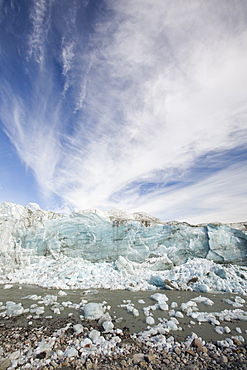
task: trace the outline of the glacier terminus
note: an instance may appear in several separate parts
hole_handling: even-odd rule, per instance
[[[162,281],[169,281],[167,288],[178,288],[178,277],[175,273],[184,266],[183,272],[187,271],[184,277],[180,276],[180,285],[194,278],[191,283],[192,288],[204,290],[213,283],[210,279],[210,272],[225,282],[222,287],[215,290],[227,290],[227,274],[233,263],[237,280],[247,278],[247,272],[245,268],[247,252],[247,223],[229,224],[211,223],[213,224],[190,225],[184,222],[163,222],[156,218],[142,212],[132,214],[118,210],[103,212],[96,210],[87,210],[75,212],[67,215],[41,210],[37,204],[31,203],[26,207],[5,202],[0,205],[0,267],[3,282],[19,280],[23,279],[28,283],[27,272],[35,268],[39,275],[38,265],[43,266],[43,274],[47,271],[46,278],[39,279],[39,284],[48,285],[53,281],[52,285],[56,284],[55,272],[57,265],[60,275],[60,283],[76,287],[84,287],[85,279],[82,272],[88,270],[89,275],[94,275],[95,286],[98,277],[99,281],[105,281],[107,286],[116,288],[116,281],[125,281],[124,287],[130,283],[130,275],[133,281],[132,285],[141,287],[141,282],[143,278],[143,289],[153,286],[162,286]],[[205,271],[204,281],[192,267],[199,264],[201,268],[205,265],[209,271]],[[101,279],[100,269],[111,271],[108,280]],[[68,269],[73,269],[73,274],[68,277]],[[239,282],[241,290],[246,290]],[[115,274],[121,274],[120,280]],[[187,264],[192,265],[186,269]]]

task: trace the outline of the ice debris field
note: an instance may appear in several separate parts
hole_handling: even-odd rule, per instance
[[[30,204],[26,207],[4,202],[0,207],[0,317],[0,366],[5,369],[54,368],[69,364],[79,369],[95,356],[108,357],[116,360],[128,354],[127,368],[145,361],[152,362],[149,350],[155,351],[155,362],[170,361],[165,353],[171,353],[186,362],[189,357],[203,361],[209,351],[224,362],[239,360],[238,354],[247,340],[247,306],[246,301],[247,281],[246,253],[247,247],[247,223],[194,225],[172,221],[166,223],[144,213],[131,214],[117,210],[102,212],[95,210],[81,211],[66,215],[41,210],[37,204]],[[19,337],[18,349],[12,344]]]
[[[246,263],[247,241],[247,223],[229,224],[212,224],[192,226],[186,223],[170,222],[165,223],[156,218],[142,212],[131,214],[117,210],[102,213],[98,210],[87,210],[65,215],[41,210],[37,204],[31,203],[26,207],[5,202],[0,205],[0,284],[11,283],[30,284],[61,289],[83,289],[94,288],[140,290],[147,290],[159,288],[205,292],[216,291],[243,294],[247,293],[247,270]]]
[[[233,300],[228,299],[223,303],[228,307],[220,311],[214,311],[214,306],[219,297],[215,296],[213,300],[203,295],[196,294],[188,300],[178,298],[175,302],[171,298],[171,292],[148,292],[140,299],[131,292],[124,291],[131,299],[124,299],[116,305],[120,298],[109,295],[109,299],[98,302],[92,302],[92,298],[99,299],[97,290],[82,292],[83,296],[75,303],[70,300],[70,292],[61,290],[54,294],[45,294],[45,289],[40,295],[34,294],[25,295],[27,288],[18,287],[21,302],[17,303],[12,301],[0,302],[0,315],[3,321],[22,317],[18,327],[15,320],[14,338],[20,338],[23,334],[25,339],[20,342],[17,350],[13,342],[11,326],[3,333],[0,342],[0,364],[7,364],[10,369],[19,368],[23,369],[48,367],[54,368],[70,364],[79,368],[93,359],[106,356],[115,360],[125,355],[132,356],[132,361],[129,365],[140,363],[144,358],[144,353],[156,350],[154,358],[160,355],[163,359],[167,357],[167,353],[171,352],[176,355],[197,358],[198,354],[213,353],[226,361],[224,353],[231,355],[246,342],[247,312],[242,308],[246,308],[246,299],[236,295]],[[143,329],[130,335],[125,330],[132,320],[137,319],[142,316]],[[205,324],[211,327],[215,334],[216,340],[215,344],[207,341],[198,334],[198,327],[202,326],[203,334],[208,333],[210,338],[210,331]],[[53,320],[60,315],[66,310],[67,319],[59,322]],[[1,288],[8,293],[13,287],[6,285]],[[183,342],[177,338],[185,331]],[[115,308],[110,304],[115,299]],[[29,332],[30,339],[26,339]],[[150,357],[147,362],[152,362]]]

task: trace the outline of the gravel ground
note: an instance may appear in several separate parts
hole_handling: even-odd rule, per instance
[[[14,326],[16,319],[12,318],[0,325],[0,370],[13,369],[79,369],[183,369],[191,370],[204,369],[247,369],[247,354],[246,345],[234,338],[232,346],[223,348],[215,343],[205,343],[193,335],[188,342],[176,342],[175,338],[168,334],[166,339],[171,341],[172,346],[168,349],[152,347],[149,342],[141,340],[129,333],[128,328],[119,331],[105,332],[100,324],[96,321],[82,322],[83,329],[80,333],[75,331],[74,326],[79,323],[73,318],[47,320],[43,319],[37,320],[35,327],[26,327]],[[94,350],[97,346],[89,341],[87,345],[85,340],[89,338],[92,330],[96,331],[109,342],[114,343],[107,349],[102,348],[98,345],[98,350]]]
[[[242,320],[240,315],[239,319],[231,319],[220,321],[216,324],[193,321],[184,311],[179,317],[179,329],[166,331],[166,320],[177,320],[169,315],[170,311],[154,310],[151,314],[156,324],[149,326],[145,323],[145,318],[142,307],[148,307],[156,302],[149,297],[154,292],[137,292],[100,290],[96,291],[67,291],[65,296],[60,296],[58,291],[29,286],[23,287],[14,286],[8,289],[1,287],[2,313],[5,302],[10,301],[21,302],[26,311],[15,317],[10,317],[2,315],[0,323],[0,370],[15,369],[65,369],[185,369],[189,370],[208,369],[247,369],[246,325],[246,317]],[[203,294],[214,301],[213,305],[197,304],[197,308],[201,313],[206,310],[209,314],[215,311],[220,312],[225,309],[235,309],[236,300],[242,299],[241,309],[247,311],[246,300],[230,294]],[[98,320],[89,321],[82,315],[83,311],[80,303],[84,298],[91,302],[102,302],[106,298],[108,307],[106,314],[111,318],[110,327],[105,326],[102,317]],[[177,311],[182,303],[195,298],[200,294],[194,292],[158,291],[167,294],[170,309],[174,301],[178,302]],[[127,309],[126,304],[120,305],[127,300],[141,313],[136,317]],[[39,294],[36,300],[22,298],[29,294]],[[222,335],[215,330],[221,326],[229,329]],[[51,294],[55,294],[56,298],[53,302]],[[145,305],[139,301],[145,299]]]

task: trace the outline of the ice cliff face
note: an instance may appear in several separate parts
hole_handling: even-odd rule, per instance
[[[215,224],[192,226],[188,224],[175,222],[163,223],[158,219],[143,213],[130,214],[116,210],[103,213],[96,210],[82,211],[65,216],[60,214],[41,210],[37,204],[30,204],[26,207],[3,202],[0,206],[0,262],[13,266],[25,265],[36,261],[41,256],[50,256],[57,260],[63,256],[72,257],[80,257],[91,262],[104,261],[115,261],[120,255],[135,262],[155,261],[153,269],[160,270],[184,263],[190,258],[196,257],[209,259],[217,262],[232,263],[245,262],[247,255],[247,223],[225,225],[221,224]]]

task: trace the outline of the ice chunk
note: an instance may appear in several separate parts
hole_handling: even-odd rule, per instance
[[[9,289],[13,287],[13,285],[11,284],[7,284],[3,286],[3,289]]]
[[[244,304],[245,303],[245,299],[242,298],[238,296],[235,297],[235,302],[237,303]]]
[[[63,355],[66,359],[67,356],[68,358],[73,357],[77,357],[78,355],[78,350],[77,352],[76,348],[72,347],[68,347],[65,351]]]
[[[134,308],[132,312],[132,314],[136,317],[140,316],[139,315],[139,311],[138,310]]]
[[[41,296],[37,296],[36,294],[32,295],[29,295],[21,298],[24,299],[37,300],[41,299]]]
[[[152,316],[148,316],[147,318],[146,316],[146,322],[148,325],[152,325],[156,322],[155,321]]]
[[[222,333],[223,335],[225,331],[223,327],[219,326],[215,327],[214,329],[217,333],[222,335]]]
[[[215,303],[212,300],[206,297],[198,296],[200,297],[197,297],[190,300],[193,301],[197,303],[202,303],[206,305],[212,305]]]
[[[205,284],[198,284],[196,285],[197,289],[198,290],[205,293],[210,292],[210,287]]]
[[[82,325],[80,324],[75,324],[73,327],[73,329],[76,334],[81,334],[79,333],[83,332],[84,329]]]
[[[132,312],[134,309],[134,308],[133,304],[128,304],[126,307],[128,312]]]
[[[177,302],[172,302],[170,306],[172,307],[170,308],[177,308],[178,306]]]
[[[173,309],[172,309],[168,312],[169,316],[173,317],[171,316],[175,316],[176,311]]]
[[[228,334],[231,332],[231,329],[227,326],[224,327],[224,331],[227,335]]]
[[[228,278],[227,277],[226,269],[225,271],[223,268],[219,268],[215,270],[215,274],[219,276],[220,278],[224,279]]]
[[[93,342],[94,344],[100,336],[100,332],[98,330],[92,329],[94,330],[91,330],[88,336],[89,336],[89,337]]]
[[[31,314],[35,313],[36,315],[40,315],[44,314],[45,310],[45,309],[42,305],[41,307],[37,307],[30,309],[30,313],[33,313]]]
[[[115,263],[117,268],[121,271],[125,271],[130,274],[133,274],[133,264],[125,258],[123,256],[119,256]]]
[[[80,343],[80,346],[83,347],[91,347],[92,343],[92,340],[88,338],[83,339]]]
[[[114,323],[113,325],[112,321],[104,321],[102,325],[105,331],[111,331],[114,327]]]
[[[164,294],[158,293],[156,293],[152,295],[151,296],[150,298],[157,301],[160,304],[166,303],[168,301],[168,297]]]
[[[195,302],[191,300],[189,301],[181,304],[180,308],[182,312],[186,312],[190,309],[189,308],[197,307],[197,306],[196,302]]]
[[[60,290],[58,293],[58,296],[63,297],[61,296],[65,296],[68,294],[64,291]]]
[[[107,321],[111,321],[112,320],[110,315],[107,311],[104,315],[102,315],[98,321],[99,326],[100,325],[104,323],[103,322]]]
[[[169,307],[167,303],[163,302],[158,304],[159,309],[165,311],[169,309]]]
[[[183,312],[178,311],[175,313],[175,317],[179,318],[183,318],[185,316],[181,313]]]
[[[222,341],[217,340],[217,346],[223,348],[229,348],[231,344],[226,340],[220,340]],[[233,345],[233,342],[232,343]]]
[[[171,331],[177,331],[178,329],[177,322],[176,324],[173,320],[169,320],[166,324],[167,328]]]
[[[143,299],[139,299],[138,302],[140,304],[145,304],[145,301]]]
[[[6,312],[7,316],[12,317],[18,316],[24,313],[24,309],[21,303],[16,303],[12,301],[7,301],[6,304]]]
[[[102,303],[96,303],[93,302],[85,304],[84,309],[84,315],[86,319],[93,320],[98,319],[102,316],[103,316],[105,311],[104,307]]]
[[[37,355],[43,352],[49,353],[50,352],[52,348],[52,344],[48,343],[44,340],[40,341],[42,342],[38,342],[37,346],[34,351],[35,354]]]
[[[158,334],[160,335],[157,335],[152,338],[156,346],[160,346],[161,345],[166,344],[166,337],[162,334]]]

